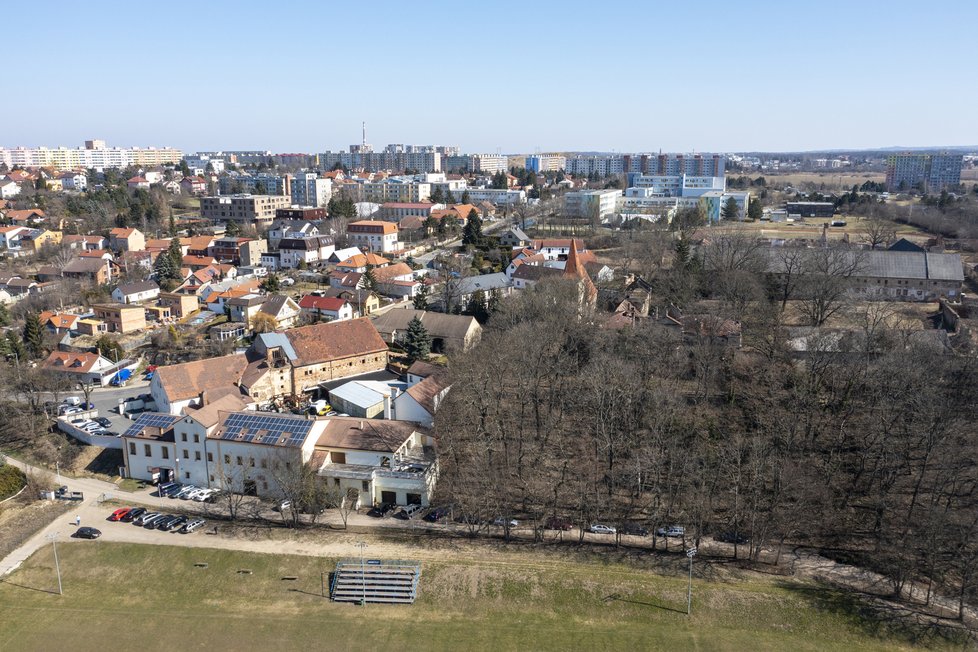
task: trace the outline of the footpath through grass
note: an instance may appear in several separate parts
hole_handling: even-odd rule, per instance
[[[749,650],[879,650],[910,649],[907,638],[886,638],[863,621],[843,595],[808,584],[776,580],[694,581],[694,616],[685,616],[686,578],[663,576],[628,566],[551,561],[528,553],[491,561],[427,563],[423,566],[420,599],[414,606],[356,606],[332,603],[321,597],[321,573],[333,570],[335,559],[84,541],[58,546],[65,594],[59,597],[51,547],[46,547],[0,585],[0,650],[212,649],[223,650],[312,649],[349,650],[648,650],[652,649]]]

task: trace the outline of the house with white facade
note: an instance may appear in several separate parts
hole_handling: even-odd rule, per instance
[[[150,280],[130,283],[120,285],[112,291],[111,296],[116,302],[124,304],[139,303],[146,301],[153,300],[159,297],[160,292],[160,288],[155,281]]]
[[[334,321],[353,319],[355,315],[355,311],[349,302],[341,298],[310,295],[306,295],[299,300],[298,304],[303,314],[313,320]]]

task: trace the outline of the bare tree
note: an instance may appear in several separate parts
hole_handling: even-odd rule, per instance
[[[877,215],[873,215],[867,219],[863,219],[862,230],[860,234],[860,240],[870,245],[870,249],[876,249],[884,247],[896,238],[896,225],[891,221],[883,218]]]
[[[858,252],[845,249],[822,248],[806,251],[803,258],[798,293],[803,312],[812,326],[821,326],[831,317],[843,307],[852,277],[858,274],[862,267],[862,259]]]

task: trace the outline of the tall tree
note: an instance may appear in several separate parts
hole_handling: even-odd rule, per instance
[[[429,310],[429,302],[430,290],[428,284],[422,284],[418,292],[413,299],[413,307],[417,310]]]
[[[465,227],[463,229],[463,236],[462,241],[464,245],[469,245],[477,247],[481,245],[483,241],[482,226],[482,221],[477,210],[473,208],[469,213]]]
[[[411,360],[423,360],[427,358],[431,349],[432,339],[430,335],[420,319],[416,316],[409,322],[405,338],[404,344],[406,352]]]
[[[460,203],[465,204],[469,204],[471,200],[470,194],[469,194],[468,190],[464,190],[462,194]],[[978,186],[976,186],[976,193],[978,193]]]
[[[763,207],[759,198],[751,198],[748,207],[748,216],[751,220],[756,221],[761,219],[763,215]]]
[[[733,197],[729,197],[722,209],[721,214],[723,220],[738,220],[740,216],[740,211],[736,199]]]
[[[241,232],[241,228],[236,221],[232,220],[228,220],[225,224],[225,235],[232,237],[238,236]]]
[[[27,315],[25,319],[25,324],[23,332],[23,338],[28,354],[33,358],[39,358],[43,352],[43,328],[38,314],[32,312]]]

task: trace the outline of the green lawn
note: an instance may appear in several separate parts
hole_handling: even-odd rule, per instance
[[[160,547],[85,541],[58,546],[66,594],[58,596],[50,546],[37,554],[0,586],[0,650],[213,649],[256,650],[278,649],[381,650],[653,650],[891,650],[911,647],[907,639],[883,638],[858,616],[843,595],[807,584],[771,579],[694,581],[694,617],[685,616],[685,577],[666,577],[628,566],[556,561],[532,554],[499,556],[483,561],[424,564],[419,602],[412,606],[356,606],[332,603],[320,597],[320,570],[332,570],[335,560],[175,547]],[[299,581],[282,581],[287,575],[299,575]],[[208,569],[194,568],[196,562],[207,562]],[[251,569],[251,575],[238,574],[238,569]]]

